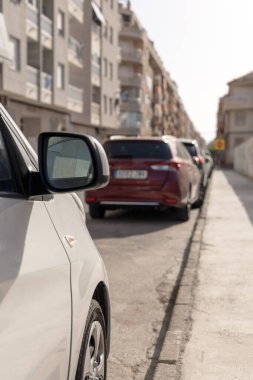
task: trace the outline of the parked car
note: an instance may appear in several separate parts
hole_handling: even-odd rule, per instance
[[[205,161],[205,168],[207,175],[208,180],[211,176],[214,168],[214,162],[213,158],[211,154],[208,150],[204,150],[203,153],[203,154]]]
[[[176,208],[178,219],[185,221],[189,219],[191,206],[199,199],[200,175],[198,171],[187,151],[177,138],[170,136],[165,136],[161,137],[119,137],[108,140],[104,145],[109,160],[110,168],[110,180],[109,185],[102,189],[86,192],[86,201],[89,206],[90,214],[92,218],[103,218],[106,210],[129,207],[153,207],[161,209],[172,207]]]
[[[180,138],[181,143],[184,145],[198,168],[201,175],[201,176],[200,197],[198,202],[198,206],[201,206],[204,200],[206,190],[208,183],[208,174],[205,165],[205,159],[201,152],[199,145],[197,141],[198,140],[190,139],[186,139]]]
[[[0,320],[0,380],[61,380],[106,379],[106,362],[109,351],[110,335],[110,300],[107,275],[103,262],[86,228],[83,204],[78,196],[72,192],[106,185],[109,177],[109,167],[105,153],[101,145],[92,137],[69,133],[43,133],[39,136],[38,157],[4,108],[0,105],[0,290],[1,299]]]

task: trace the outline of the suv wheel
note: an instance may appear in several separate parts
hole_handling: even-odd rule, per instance
[[[106,330],[104,318],[102,310],[100,306],[97,301],[93,299],[91,303],[88,315],[83,339],[81,349],[77,370],[76,376],[75,380],[106,380],[107,361],[106,344]]]
[[[186,205],[184,207],[180,208],[177,209],[177,216],[178,220],[183,221],[188,221],[190,219],[190,215],[191,205],[189,200]]]

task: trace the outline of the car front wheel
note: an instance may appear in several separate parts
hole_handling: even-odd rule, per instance
[[[76,380],[106,380],[107,359],[106,350],[106,330],[105,323],[102,310],[100,306],[96,300],[92,300],[89,311],[86,324],[79,360],[77,369]]]

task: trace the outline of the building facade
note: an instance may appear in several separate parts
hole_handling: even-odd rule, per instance
[[[233,165],[234,159],[234,149],[239,145],[253,136],[253,72],[228,83],[229,89],[228,94],[221,98],[219,104],[217,122],[217,138],[221,138],[225,140],[225,150],[223,159],[225,164],[229,166]]]
[[[102,141],[111,134],[138,135],[154,135],[171,134],[179,137],[200,138],[184,108],[176,85],[165,68],[152,42],[131,8],[130,1],[124,6],[116,0],[0,0],[0,30],[3,42],[0,41],[0,99],[31,143],[36,149],[38,133],[46,130],[57,131],[67,130],[93,135]]]
[[[191,121],[185,110],[182,102],[178,93],[177,86],[166,70],[155,48],[153,43],[149,38],[145,30],[131,8],[130,0],[126,3],[119,6],[120,18],[120,25],[119,40],[121,59],[119,67],[120,89],[120,130],[122,134],[137,135],[154,135],[171,134],[178,137],[191,137],[198,138]]]
[[[119,112],[116,105],[117,92],[119,87],[117,71],[118,61],[118,7],[116,1],[104,0],[28,0],[24,1],[16,0],[2,0],[0,4],[0,10],[3,20],[1,27],[7,33],[13,60],[6,59],[0,47],[0,99],[29,140],[35,147],[38,133],[45,130],[70,130],[93,135],[99,137],[103,130],[118,128],[117,124]],[[110,75],[108,80],[104,76],[102,70],[102,61],[110,55],[109,69]],[[107,24],[116,26],[112,36],[105,38],[104,33]],[[108,99],[108,110],[101,106],[105,95]]]

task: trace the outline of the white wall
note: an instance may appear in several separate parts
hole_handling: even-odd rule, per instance
[[[247,176],[253,178],[253,137],[236,147],[234,151],[234,169],[238,172]]]

